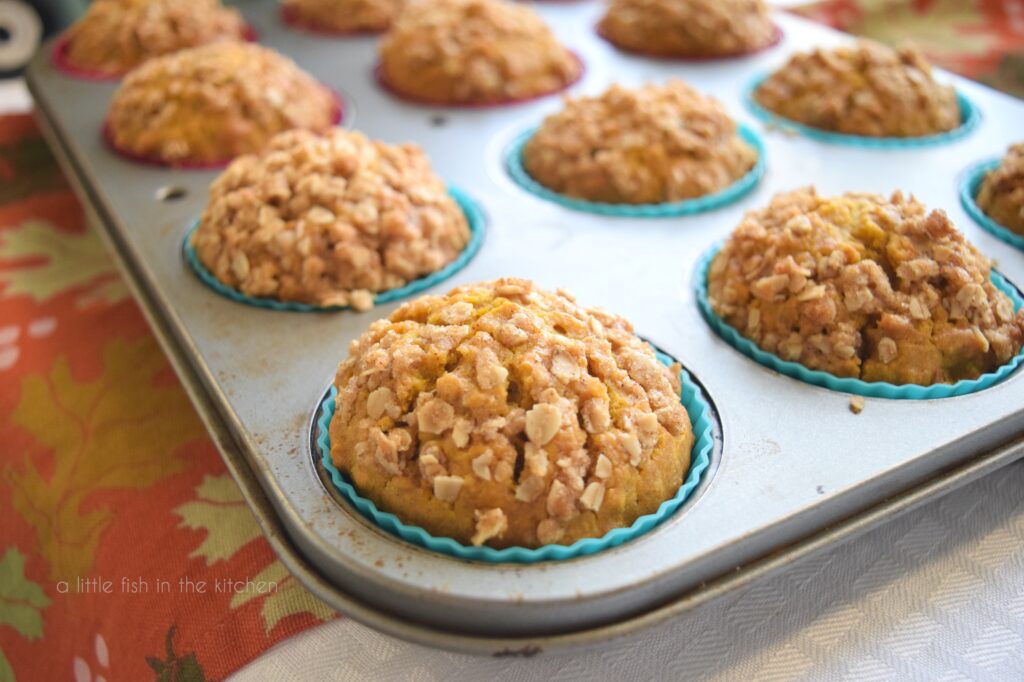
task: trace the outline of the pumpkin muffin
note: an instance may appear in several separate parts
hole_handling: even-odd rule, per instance
[[[455,259],[467,244],[471,235],[465,216],[431,168],[425,154],[414,145],[391,145],[369,140],[360,133],[334,129],[322,137],[306,130],[287,131],[276,136],[261,154],[240,157],[211,185],[209,201],[191,241],[199,259],[221,283],[246,295],[327,306],[347,304],[360,311],[372,307],[375,292],[395,288],[440,269]]]
[[[624,50],[663,57],[728,57],[756,51],[770,46],[777,40],[778,30],[772,22],[769,8],[763,0],[612,0],[598,27],[599,33],[610,42]]]
[[[764,350],[812,369],[871,382],[928,385],[974,379],[1005,364],[1019,351],[1024,340],[1024,311],[1015,314],[1012,300],[990,282],[990,263],[968,242],[941,210],[928,212],[922,204],[897,192],[888,199],[877,195],[850,193],[831,198],[820,197],[812,187],[777,195],[766,208],[748,212],[710,265],[707,284],[710,303],[715,313]]]
[[[961,112],[954,89],[933,80],[931,67],[921,54],[913,49],[895,50],[874,42],[860,41],[856,45],[794,55],[785,65],[762,82],[754,93],[754,98],[761,106],[783,117],[818,129],[846,134],[875,137],[920,137],[953,130],[961,126]]]
[[[567,99],[563,110],[547,118],[523,148],[524,169],[541,185],[567,196],[598,202],[633,204],[672,202],[698,197],[721,190],[748,172],[758,160],[755,150],[737,135],[737,126],[718,102],[677,80],[662,86],[648,85],[634,90],[614,85],[601,96]]]
[[[687,412],[680,402],[679,367],[666,368],[624,319],[608,313],[580,307],[569,294],[545,292],[526,280],[502,279],[453,289],[446,296],[426,296],[406,304],[353,341],[334,381],[338,393],[330,430],[332,460],[362,495],[408,524],[419,525],[433,535],[475,545],[536,547],[547,544],[570,544],[582,538],[599,537],[654,511],[677,492],[689,467],[694,438]]]
[[[1011,146],[997,168],[986,174],[978,191],[976,202],[986,215],[1000,225],[1018,234],[1024,235],[1024,143],[1019,143]]]
[[[128,75],[112,98],[107,121],[107,132],[114,147],[129,154],[169,164],[223,163],[240,154],[257,152],[277,133],[294,127],[326,132],[337,120],[340,112],[334,94],[302,71],[289,59],[267,48],[245,43],[220,43],[191,49],[151,60]]]
[[[64,57],[69,65],[80,69],[117,75],[125,73],[150,58],[175,52],[182,49],[223,41],[239,41],[245,38],[247,27],[237,10],[223,7],[218,0],[95,0],[84,14],[66,33]]]
[[[289,23],[314,30],[340,34],[384,31],[389,27],[406,0],[282,0],[281,5],[283,13]]]
[[[573,54],[560,45],[539,16],[530,7],[496,0],[420,0],[408,3],[380,44],[380,77],[386,85],[398,93],[423,101],[444,104],[487,104],[526,99],[562,90],[580,77],[582,67]]]

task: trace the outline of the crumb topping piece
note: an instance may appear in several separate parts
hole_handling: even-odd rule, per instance
[[[524,279],[503,279],[454,289],[444,296],[426,296],[401,306],[388,319],[377,321],[352,346],[336,377],[336,411],[330,426],[333,461],[379,507],[435,535],[477,545],[534,547],[553,542],[569,544],[582,537],[598,537],[655,510],[677,491],[689,466],[693,437],[688,415],[680,402],[679,367],[666,368],[624,319],[599,310],[582,308],[566,294],[543,291]]]
[[[629,51],[662,56],[725,56],[754,51],[768,46],[775,40],[776,30],[771,20],[769,8],[763,0],[613,0],[599,25],[600,33],[614,44]]]
[[[979,188],[976,200],[979,207],[998,224],[1018,234],[1024,235],[1024,143],[1018,143],[1011,146],[997,168],[986,174]]]
[[[332,92],[310,77],[289,59],[270,49],[247,43],[216,43],[185,50],[150,60],[128,75],[113,96],[107,119],[109,133],[116,147],[130,153],[171,163],[200,162],[222,162],[238,155],[260,151],[276,133],[292,129],[328,130],[337,119],[338,105]]]
[[[528,6],[494,0],[416,0],[407,4],[379,46],[383,78],[396,90],[421,99],[449,103],[493,103],[532,97],[560,90],[578,78],[581,67],[575,57],[559,43],[541,18]]]
[[[709,267],[708,297],[715,312],[758,346],[787,360],[843,377],[858,377],[866,381],[927,385],[976,378],[1005,364],[1019,351],[1024,340],[1024,311],[1015,313],[1011,299],[991,284],[989,262],[968,242],[942,211],[927,211],[920,203],[897,192],[888,199],[877,195],[850,193],[831,198],[820,197],[812,187],[776,195],[767,207],[748,212]]]
[[[261,154],[244,156],[234,161],[210,187],[210,197],[192,241],[201,262],[224,284],[247,295],[323,305],[350,305],[359,311],[372,307],[374,293],[397,287],[442,268],[456,258],[470,240],[468,221],[419,147],[412,145],[391,145],[367,139],[363,134],[334,128],[324,136],[307,131],[289,131],[276,136]],[[453,426],[453,407],[437,398],[419,413],[418,429],[439,433]],[[374,419],[398,417],[399,402],[391,386],[380,386],[366,398],[366,410]]]
[[[299,25],[316,29],[342,33],[386,31],[404,4],[406,0],[281,0],[282,6],[292,20]]]
[[[67,32],[66,58],[75,67],[113,74],[123,74],[150,58],[175,52],[182,49],[223,41],[238,41],[244,39],[246,27],[240,13],[232,8],[225,8],[219,0],[101,0],[94,0],[83,15]]]
[[[663,86],[650,85],[633,89],[614,85],[598,97],[567,98],[563,110],[548,117],[528,142],[523,151],[525,170],[539,183],[561,194],[593,201],[634,204],[671,202],[698,197],[723,189],[747,173],[757,161],[756,151],[737,135],[737,127],[720,103],[680,81],[671,81]]]
[[[781,68],[766,79],[755,91],[754,97],[765,108],[784,117],[818,129],[848,134],[878,137],[919,137],[956,129],[961,123],[961,112],[953,87],[935,82],[930,65],[917,49],[907,48],[898,51],[875,42],[861,40],[853,46],[796,54]]]

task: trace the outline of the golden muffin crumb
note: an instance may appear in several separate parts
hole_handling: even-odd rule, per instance
[[[524,168],[537,182],[564,195],[593,201],[634,204],[672,202],[701,196],[723,189],[748,172],[758,160],[755,150],[737,135],[737,126],[715,99],[705,96],[678,80],[662,86],[648,85],[634,90],[614,85],[601,96],[567,99],[563,110],[548,117],[524,147]]]
[[[468,243],[470,234],[465,216],[431,168],[424,152],[414,145],[391,145],[369,140],[360,133],[334,129],[322,137],[303,129],[278,134],[260,155],[248,155],[235,160],[211,186],[209,201],[191,241],[200,260],[220,282],[249,296],[325,305],[348,305],[361,310],[373,306],[373,293],[395,288],[440,269],[455,259]]]
[[[786,118],[821,130],[872,137],[919,137],[952,130],[961,126],[961,113],[954,88],[935,82],[929,64],[919,52],[910,48],[897,51],[875,42],[859,41],[856,45],[829,50],[821,49],[795,55],[780,69],[767,78],[754,93],[755,100],[769,110]]]
[[[986,174],[978,190],[976,202],[983,211],[998,224],[1016,233],[1024,235],[1024,143],[1019,143],[1011,146],[997,168]]]
[[[101,0],[94,0],[83,16],[67,31],[66,56],[67,62],[78,68],[114,74],[123,74],[150,58],[175,52],[182,49],[223,41],[236,41],[244,39],[247,28],[238,10],[222,7],[220,0]]]
[[[990,263],[970,244],[941,211],[928,212],[919,202],[895,192],[889,200],[877,195],[850,193],[832,198],[821,198],[812,187],[777,195],[766,208],[748,212],[709,267],[708,295],[714,312],[763,349],[789,361],[838,376],[902,384],[928,385],[976,378],[1005,364],[1019,351],[1024,340],[1024,311],[1015,314],[1011,299],[990,282]]]
[[[850,411],[854,414],[860,414],[863,410],[865,406],[865,399],[860,396],[854,396],[850,398],[849,407]]]
[[[338,394],[330,431],[333,461],[363,495],[409,524],[421,526],[433,535],[475,545],[536,547],[603,535],[655,510],[678,491],[689,465],[694,438],[687,412],[680,402],[679,367],[666,368],[623,318],[598,310],[581,308],[569,294],[545,292],[526,280],[504,279],[452,289],[446,296],[426,296],[405,304],[353,342],[334,379]]]
[[[373,32],[384,31],[389,27],[404,4],[405,0],[281,0],[282,7],[290,21],[298,25],[318,30],[341,33]]]
[[[453,104],[496,103],[539,96],[563,89],[580,77],[581,66],[572,54],[559,44],[545,23],[531,7],[494,0],[419,0],[408,3],[380,44],[381,76],[388,85],[399,92],[422,100]]]
[[[660,56],[691,57],[737,55],[765,48],[776,40],[777,30],[771,20],[769,8],[763,0],[612,0],[599,25],[600,34],[620,48],[630,51]]]
[[[338,104],[333,94],[300,69],[289,59],[269,49],[252,44],[221,43],[186,50],[151,60],[128,75],[112,98],[107,121],[109,134],[115,147],[128,153],[169,163],[213,163],[226,161],[240,154],[258,152],[276,133],[295,128],[327,131],[338,118]]]

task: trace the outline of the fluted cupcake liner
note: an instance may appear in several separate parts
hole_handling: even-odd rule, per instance
[[[749,110],[765,124],[796,132],[808,138],[827,143],[878,149],[909,149],[946,144],[963,138],[975,129],[980,122],[980,110],[961,92],[957,90],[956,95],[961,113],[961,125],[953,130],[937,134],[914,137],[877,137],[847,134],[822,130],[787,118],[766,109],[754,99],[754,93],[768,75],[760,75],[749,84],[744,94],[744,100]]]
[[[673,515],[693,493],[709,465],[713,445],[711,409],[701,390],[685,370],[680,370],[682,388],[680,398],[689,415],[695,438],[688,473],[675,495],[662,503],[656,512],[639,517],[631,526],[612,530],[600,538],[584,538],[570,545],[549,544],[536,548],[512,547],[497,549],[485,546],[465,545],[451,538],[433,536],[421,527],[406,524],[394,514],[380,510],[372,501],[360,495],[346,476],[337,469],[330,456],[331,448],[329,425],[334,413],[337,390],[333,385],[320,406],[320,415],[315,424],[317,452],[313,454],[329,475],[334,486],[348,503],[383,530],[403,540],[428,550],[462,559],[493,563],[531,563],[570,559],[589,555],[621,545],[650,531]],[[658,351],[658,359],[669,367],[674,360]]]
[[[449,193],[463,211],[470,228],[470,240],[458,257],[440,270],[412,281],[404,286],[376,293],[374,297],[375,305],[396,301],[416,294],[449,278],[467,265],[480,249],[484,239],[485,221],[481,209],[470,197],[457,188],[449,187]],[[253,306],[280,311],[327,312],[350,309],[350,306],[326,306],[267,298],[249,296],[220,282],[200,260],[191,242],[192,235],[199,226],[198,218],[187,231],[183,243],[183,255],[190,268],[203,283],[218,294],[237,302]]]
[[[1003,241],[1019,249],[1024,251],[1024,236],[1014,232],[996,222],[986,214],[976,202],[976,198],[981,184],[987,174],[997,168],[1000,163],[1000,159],[991,159],[975,165],[969,169],[960,187],[960,197],[962,205],[971,218],[985,230]]]
[[[712,308],[708,297],[707,278],[711,262],[721,247],[719,243],[703,255],[698,263],[696,274],[696,292],[699,307],[704,318],[715,332],[738,351],[762,365],[787,376],[813,385],[841,392],[871,397],[906,400],[916,400],[949,398],[979,391],[994,385],[1007,378],[1024,362],[1024,347],[1008,362],[993,372],[985,374],[973,380],[961,380],[952,384],[938,384],[928,385],[906,384],[898,385],[886,382],[867,382],[857,378],[841,377],[819,370],[812,370],[799,363],[785,360],[774,354],[762,349],[717,315]],[[1021,310],[1024,300],[1017,288],[996,271],[992,270],[990,276],[992,283],[1001,291],[1009,296],[1016,311]]]
[[[538,128],[533,128],[522,133],[512,143],[506,153],[505,160],[506,169],[512,179],[522,188],[533,195],[574,210],[608,216],[642,218],[659,218],[685,216],[718,209],[736,201],[751,191],[764,175],[766,164],[766,152],[762,139],[756,131],[741,123],[738,127],[738,135],[754,148],[757,154],[757,160],[754,166],[743,176],[730,185],[716,192],[699,197],[675,202],[644,204],[624,204],[588,201],[567,196],[550,189],[536,181],[526,170],[523,157],[525,147]]]

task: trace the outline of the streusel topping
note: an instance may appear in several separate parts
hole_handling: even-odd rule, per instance
[[[502,279],[453,289],[445,296],[426,296],[406,304],[353,341],[335,379],[338,395],[330,430],[333,462],[380,508],[435,535],[477,545],[534,547],[552,543],[569,544],[582,537],[596,537],[654,511],[677,491],[688,468],[693,435],[687,412],[679,400],[678,367],[666,368],[623,318],[580,306],[566,292],[549,293],[522,279]]]
[[[186,48],[222,41],[236,41],[244,38],[246,26],[238,10],[223,7],[219,0],[100,0],[94,0],[81,18],[67,31],[66,57],[71,64],[80,68],[115,74],[125,73],[149,58],[171,53]]]
[[[786,118],[823,130],[874,137],[917,137],[953,130],[961,125],[961,113],[954,88],[935,82],[929,63],[917,50],[909,48],[896,51],[886,46],[868,41],[859,41],[856,45],[829,50],[821,49],[795,55],[780,69],[767,78],[755,91],[754,97],[765,108]]]
[[[288,131],[275,137],[261,155],[248,155],[235,160],[210,187],[210,199],[192,239],[200,260],[222,283],[249,296],[325,305],[348,305],[361,310],[373,306],[373,293],[395,288],[446,266],[466,247],[470,236],[466,219],[422,151],[414,145],[391,145],[369,140],[360,133],[334,129],[322,137],[308,131]]]
[[[708,281],[709,299],[715,312],[758,346],[784,359],[839,376],[902,384],[951,383],[990,372],[1011,359],[1024,343],[1024,312],[1015,313],[1011,299],[990,282],[990,263],[967,241],[942,211],[928,212],[920,203],[897,192],[888,199],[876,195],[851,193],[832,198],[821,198],[812,187],[777,195],[766,208],[748,212],[710,266]]]
[[[341,33],[356,32],[373,32],[386,30],[391,24],[404,4],[406,0],[281,0],[283,8],[290,20],[299,25],[321,30]]]
[[[190,49],[150,60],[128,75],[112,98],[107,123],[112,141],[117,148],[130,153],[170,163],[226,161],[240,154],[259,151],[276,133],[295,128],[326,131],[338,118],[338,103],[332,93],[304,72],[291,60],[270,49],[247,43],[219,43]]]
[[[532,97],[561,90],[579,77],[581,66],[574,56],[559,43],[540,17],[528,6],[495,0],[417,0],[408,3],[380,44],[381,74],[388,84],[398,91],[420,99],[445,103],[493,103]]]
[[[748,172],[758,159],[754,149],[737,136],[737,126],[718,102],[677,80],[662,86],[648,85],[634,90],[615,85],[600,96],[567,99],[563,110],[547,118],[524,148],[524,167],[535,180],[553,190],[572,197],[611,203],[661,203],[693,198],[721,190]]]
[[[997,223],[1019,234],[1024,235],[1024,143],[1011,145],[997,168],[987,173],[979,188],[976,201],[980,208]]]
[[[613,0],[599,25],[600,33],[614,44],[626,50],[663,56],[729,56],[754,51],[769,46],[776,38],[776,29],[771,20],[769,8],[763,0]]]

